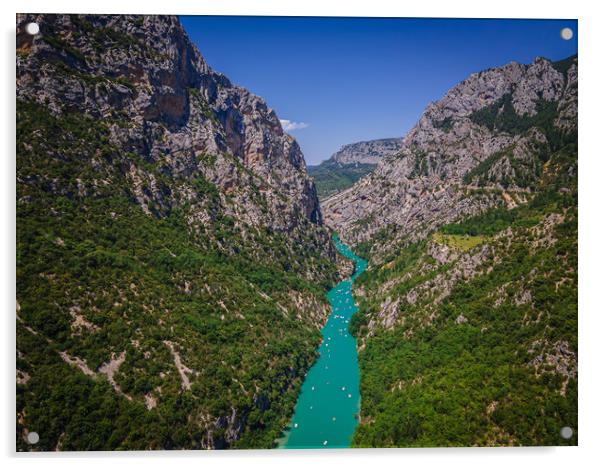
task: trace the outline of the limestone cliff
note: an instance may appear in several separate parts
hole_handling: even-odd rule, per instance
[[[467,215],[479,213],[493,206],[520,203],[532,192],[549,153],[557,147],[561,138],[570,138],[576,132],[577,94],[577,61],[576,57],[555,63],[540,57],[529,65],[514,63],[473,74],[453,88],[441,100],[428,105],[418,122],[407,134],[399,151],[382,159],[373,173],[346,190],[326,200],[323,204],[327,224],[352,244],[371,241],[380,231],[392,247],[391,239],[405,241],[423,238],[436,227]]]

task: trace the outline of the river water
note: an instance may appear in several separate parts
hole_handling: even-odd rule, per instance
[[[368,262],[357,256],[335,236],[334,241],[339,253],[354,262],[355,270],[351,279],[343,281],[326,294],[331,306],[331,313],[322,331],[323,340],[319,350],[319,358],[309,371],[302,385],[292,420],[279,444],[284,448],[341,448],[349,446],[356,426],[360,403],[359,388],[359,371],[355,338],[347,330],[352,315],[357,309],[352,294],[352,285],[355,280],[366,268]]]

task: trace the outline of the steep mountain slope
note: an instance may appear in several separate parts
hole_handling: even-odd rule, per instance
[[[323,293],[337,278],[336,254],[322,219],[315,188],[306,171],[303,156],[295,140],[284,132],[275,113],[260,99],[209,68],[175,17],[151,16],[18,15],[17,22],[17,446],[19,450],[269,447],[290,416],[303,374],[315,359],[320,329],[329,311]],[[31,37],[23,29],[30,20],[39,23],[41,33]],[[40,442],[33,447],[24,441],[28,431],[40,432]]]
[[[527,66],[514,63],[472,75],[447,93],[442,100],[428,106],[417,125],[408,134],[399,153],[382,161],[374,172],[349,189],[326,200],[323,209],[327,223],[371,261],[368,270],[357,280],[355,293],[360,309],[349,325],[358,338],[362,396],[361,421],[353,439],[357,446],[528,445],[577,444],[577,435],[565,440],[558,435],[563,426],[577,427],[577,57],[554,63],[542,58]]]
[[[401,146],[402,138],[387,138],[344,145],[341,149],[319,165],[315,166],[308,166],[308,172],[313,177],[320,198],[324,198],[343,190],[349,187],[363,176],[373,171],[377,163],[385,156],[397,153]]]
[[[449,91],[440,101],[429,105],[416,125],[405,137],[400,152],[384,159],[372,174],[347,190],[329,198],[322,206],[328,225],[339,232],[344,239],[355,245],[371,240],[380,234],[396,240],[390,247],[397,247],[399,242],[423,238],[440,225],[452,222],[463,216],[479,213],[491,207],[524,202],[526,193],[532,192],[550,152],[561,146],[564,140],[573,138],[576,130],[577,93],[577,69],[570,60],[554,64],[542,57],[529,66],[513,62],[503,67],[476,73]]]

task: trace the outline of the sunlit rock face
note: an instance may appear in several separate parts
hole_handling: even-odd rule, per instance
[[[303,155],[296,141],[284,131],[275,112],[259,97],[231,83],[227,77],[212,70],[189,39],[176,17],[156,16],[100,16],[42,15],[18,17],[17,97],[43,103],[56,113],[79,111],[94,118],[115,119],[111,134],[112,142],[152,163],[159,163],[168,176],[188,178],[202,175],[235,201],[225,208],[242,221],[252,224],[268,225],[279,230],[292,232],[301,225],[319,231],[322,218],[313,182],[307,175]],[[153,202],[156,214],[161,215],[177,202],[176,197],[187,197],[187,192],[164,193],[152,189],[147,193],[136,193],[142,206]],[[24,25],[35,20],[40,26],[40,33],[32,37],[25,32]],[[260,209],[259,196],[268,208]]]
[[[539,57],[530,65],[513,63],[473,74],[453,88],[439,101],[429,104],[417,123],[406,135],[399,151],[382,159],[373,173],[362,179],[352,187],[325,200],[323,207],[326,223],[353,245],[371,240],[376,233],[387,230],[387,244],[380,245],[385,249],[392,245],[391,240],[413,240],[424,237],[439,225],[451,222],[460,217],[478,213],[490,207],[511,202],[504,194],[510,193],[518,199],[532,191],[543,164],[541,154],[554,148],[557,138],[574,134],[577,126],[577,57],[556,64]]]

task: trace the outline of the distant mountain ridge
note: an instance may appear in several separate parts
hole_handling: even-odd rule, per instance
[[[313,177],[319,197],[323,198],[345,189],[367,174],[372,172],[378,162],[384,157],[395,153],[401,148],[402,138],[387,138],[367,141],[362,141],[345,145],[328,159],[316,166],[308,166],[308,173]]]
[[[342,165],[359,164],[377,164],[384,157],[395,153],[400,150],[403,138],[386,138],[359,142],[344,145],[340,150],[333,154],[329,160]]]

